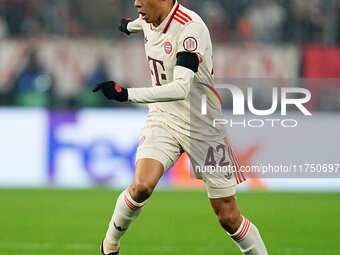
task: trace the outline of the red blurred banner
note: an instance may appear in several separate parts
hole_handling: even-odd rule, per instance
[[[303,77],[308,78],[340,78],[340,47],[324,47],[317,45],[310,45],[305,47],[304,48],[303,53],[304,57],[303,66]]]
[[[340,85],[337,78],[340,78],[340,47],[326,47],[318,45],[310,45],[303,48],[303,78],[313,78],[306,84],[307,88],[311,91],[312,97],[310,101],[308,102],[307,107],[310,111],[315,111],[318,107],[318,103],[322,95],[326,92],[339,90]],[[325,79],[325,82],[320,83],[320,78]]]

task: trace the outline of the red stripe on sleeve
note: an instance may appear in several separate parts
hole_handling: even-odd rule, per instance
[[[184,17],[177,12],[175,15],[175,17],[181,18],[183,21],[188,22],[190,21]]]
[[[196,56],[198,60],[198,61],[200,65],[200,58],[198,53],[196,53]]]
[[[186,17],[191,21],[192,21],[192,18],[188,15],[182,11],[180,10],[177,11],[179,12]]]
[[[174,19],[175,20],[182,24],[183,26],[185,23],[179,19],[175,16]]]

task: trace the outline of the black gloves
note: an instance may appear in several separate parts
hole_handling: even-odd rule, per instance
[[[128,100],[128,90],[119,86],[120,85],[113,81],[107,81],[96,85],[96,86],[93,90],[94,93],[98,92],[100,90],[107,99],[112,100],[116,100],[120,102],[127,102]]]
[[[126,35],[130,35],[130,33],[127,28],[128,23],[132,21],[130,18],[125,18],[121,19],[121,24],[119,26],[119,30],[122,32],[128,34]]]

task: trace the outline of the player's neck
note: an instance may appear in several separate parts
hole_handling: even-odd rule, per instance
[[[155,27],[159,26],[166,18],[168,16],[172,9],[175,3],[175,1],[165,1],[161,8],[162,11],[161,12],[158,19],[152,23]]]

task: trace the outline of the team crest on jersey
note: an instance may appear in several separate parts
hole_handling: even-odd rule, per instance
[[[197,40],[193,37],[187,37],[183,42],[183,46],[186,51],[193,52],[197,50],[198,46]]]
[[[172,50],[173,50],[173,46],[172,46],[171,42],[165,42],[164,45],[164,49],[166,53],[167,54],[171,54]]]

